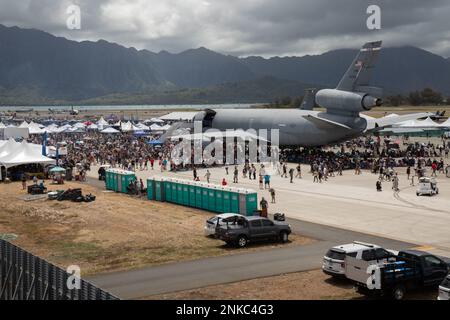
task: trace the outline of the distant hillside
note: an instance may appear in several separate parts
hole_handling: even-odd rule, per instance
[[[299,97],[306,86],[334,87],[356,54],[357,50],[335,50],[316,56],[290,57],[265,59],[260,57],[241,58],[220,54],[205,48],[192,49],[176,54],[164,51],[157,53],[125,47],[102,40],[95,42],[75,42],[40,31],[0,25],[0,105],[54,103],[94,101],[141,101],[138,103],[154,103],[159,100],[165,103],[190,103],[194,101],[223,103],[228,102],[255,102],[268,101],[288,95]],[[388,94],[404,93],[429,87],[450,95],[450,60],[415,47],[384,48],[374,73],[374,85],[383,86]]]

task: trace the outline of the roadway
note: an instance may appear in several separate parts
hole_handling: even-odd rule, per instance
[[[272,249],[249,253],[238,253],[234,255],[210,258],[178,263],[174,263],[134,270],[91,276],[86,279],[123,299],[137,299],[159,294],[199,288],[208,286],[296,272],[306,271],[320,268],[324,253],[331,247],[339,244],[351,242],[355,240],[379,244],[387,248],[398,250],[417,246],[413,244],[312,223],[292,219],[288,219],[294,232],[318,240],[310,245]]]

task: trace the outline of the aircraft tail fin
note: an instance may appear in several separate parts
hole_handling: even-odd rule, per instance
[[[336,89],[346,91],[350,91],[352,92],[359,91],[363,92],[363,88],[371,87],[369,86],[372,72],[382,44],[382,41],[377,41],[375,42],[368,42],[363,46],[355,59],[352,63],[347,71],[339,83]]]
[[[314,109],[315,105],[315,96],[317,92],[317,90],[315,89],[307,89],[306,88],[304,97],[300,107],[301,110],[308,110],[310,111]]]

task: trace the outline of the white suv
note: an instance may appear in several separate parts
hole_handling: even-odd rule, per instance
[[[385,261],[396,254],[395,251],[383,249],[382,247],[372,244],[371,244],[356,241],[350,244],[347,244],[334,247],[329,250],[324,257],[322,269],[325,274],[335,277],[345,277],[345,258],[348,256],[358,259],[371,262],[372,261]]]

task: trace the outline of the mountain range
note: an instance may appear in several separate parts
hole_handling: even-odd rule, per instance
[[[0,25],[0,105],[25,104],[84,103],[146,103],[151,104],[192,103],[263,102],[286,96],[301,96],[305,87],[331,87],[335,86],[354,58],[358,50],[343,49],[330,51],[320,55],[297,57],[275,57],[268,59],[255,56],[242,58],[221,54],[204,48],[192,49],[176,54],[163,51],[156,53],[146,50],[138,50],[102,40],[95,42],[87,41],[77,42],[34,29],[25,29]],[[384,87],[386,94],[404,93],[429,87],[450,96],[450,60],[419,48],[407,46],[395,48],[384,48],[374,71],[373,85]]]

